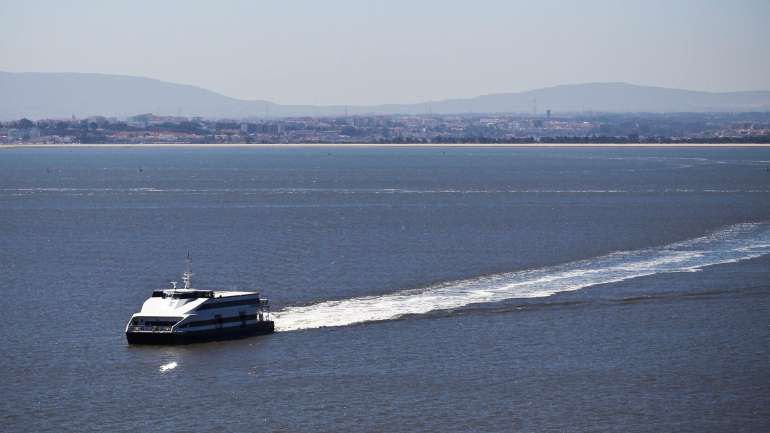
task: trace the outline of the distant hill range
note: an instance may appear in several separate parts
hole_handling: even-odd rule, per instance
[[[53,118],[84,117],[94,115],[126,117],[141,113],[226,118],[311,116],[329,116],[347,114],[423,114],[429,112],[436,114],[469,113],[532,113],[535,106],[542,112],[550,109],[553,113],[578,112],[730,112],[770,111],[770,91],[754,91],[717,93],[672,89],[617,83],[596,83],[558,86],[516,93],[499,93],[464,99],[452,99],[412,104],[395,104],[364,106],[343,106],[283,105],[261,100],[242,100],[229,97],[198,87],[172,83],[146,78],[114,75],[79,73],[16,73],[0,72],[0,120]]]

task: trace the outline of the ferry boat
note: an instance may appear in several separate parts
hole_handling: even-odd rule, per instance
[[[140,311],[132,316],[124,331],[129,344],[181,344],[214,340],[232,339],[274,333],[274,324],[270,312],[268,300],[260,297],[259,292],[206,290],[193,289],[192,284],[191,260],[188,254],[186,270],[183,275],[184,288],[178,289],[177,282],[171,282],[171,288],[152,291],[152,296],[145,301]]]

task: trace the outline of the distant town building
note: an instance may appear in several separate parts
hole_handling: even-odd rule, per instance
[[[79,121],[44,119],[35,121],[24,119],[0,122],[0,144],[37,143],[350,143],[530,143],[539,141],[553,143],[616,143],[709,142],[724,143],[739,142],[770,143],[770,112],[744,113],[670,114],[638,113],[634,114],[562,113],[554,119],[549,108],[543,116],[499,113],[443,115],[355,115],[343,117],[315,117],[231,119],[213,119],[158,116],[148,113],[121,119],[93,116]]]

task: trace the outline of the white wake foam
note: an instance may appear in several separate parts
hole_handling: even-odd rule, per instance
[[[616,282],[666,272],[693,272],[707,266],[735,262],[755,258],[770,253],[770,222],[733,225],[704,236],[655,248],[618,252],[594,258],[538,269],[513,272],[451,282],[415,290],[400,291],[390,294],[328,301],[310,305],[288,307],[274,314],[277,330],[285,331],[348,325],[362,322],[394,319],[404,315],[459,308],[470,304],[496,302],[514,298],[546,297],[561,292],[572,291],[596,285]]]

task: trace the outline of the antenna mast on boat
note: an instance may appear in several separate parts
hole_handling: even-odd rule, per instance
[[[191,289],[192,279],[193,274],[191,270],[191,266],[192,260],[188,251],[186,259],[186,270],[183,275],[184,289]]]

